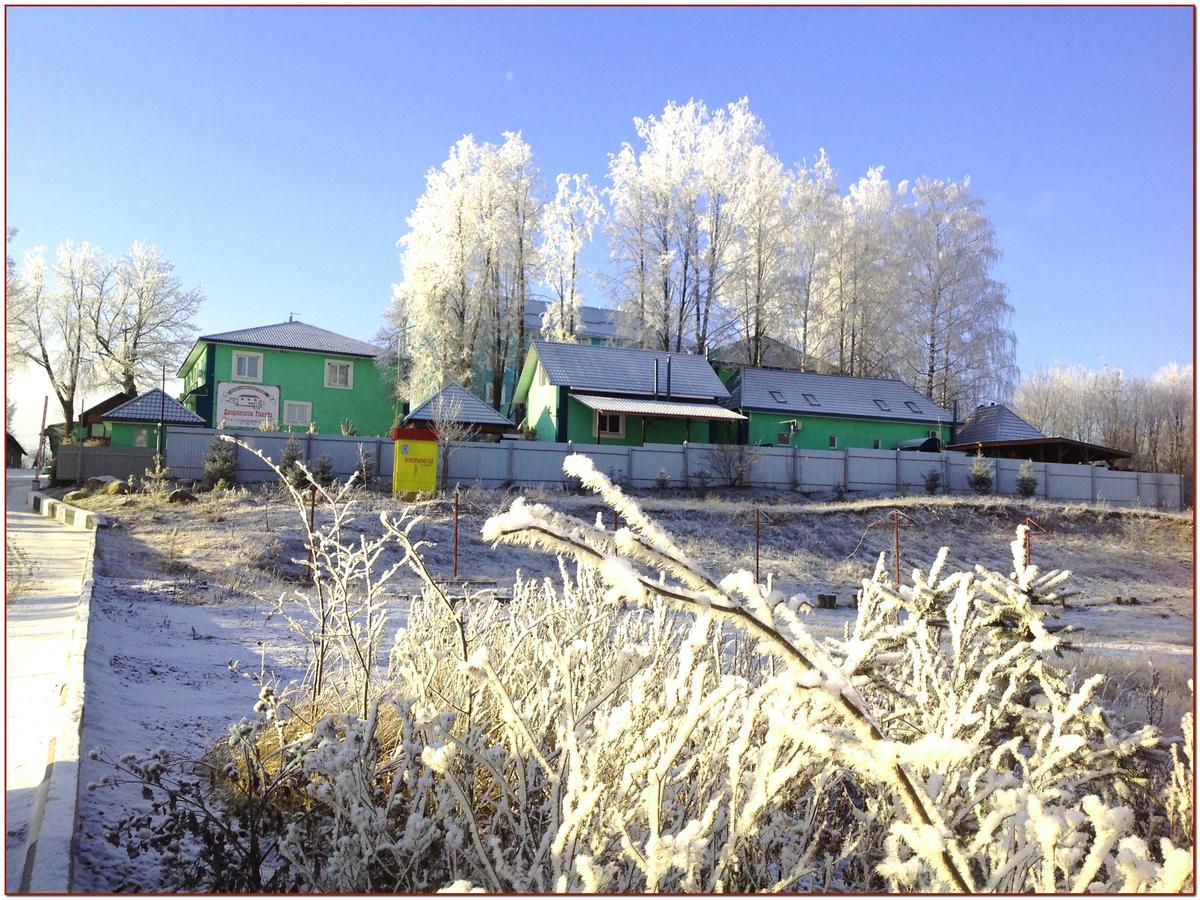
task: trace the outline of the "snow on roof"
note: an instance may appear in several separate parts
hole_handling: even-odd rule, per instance
[[[155,423],[161,420],[166,424],[179,425],[201,425],[206,424],[202,418],[159,389],[153,388],[103,415],[104,421],[123,422]]]
[[[366,342],[298,321],[290,321],[201,336],[196,340],[214,343],[229,343],[280,349],[295,350],[374,358],[383,352],[381,348]]]
[[[962,427],[955,436],[955,444],[1013,440],[1039,439],[1048,437],[1003,404],[991,404],[979,407],[967,416]]]
[[[667,399],[667,368],[669,359],[671,367],[670,399],[724,399],[730,395],[705,358],[694,354],[579,344],[558,343],[535,340],[533,346],[551,384],[575,389],[641,395]],[[658,362],[658,388],[655,392],[654,375],[654,361]]]
[[[439,402],[447,404],[461,402],[461,409],[456,417],[456,421],[467,424],[515,427],[512,422],[486,403],[456,383],[451,383],[429,398],[408,414],[405,421],[433,421],[435,411]]]
[[[733,398],[730,405],[738,409],[877,419],[914,421],[948,425],[953,419],[952,413],[938,406],[905,382],[895,379],[867,378],[748,367],[742,367],[731,384]]]

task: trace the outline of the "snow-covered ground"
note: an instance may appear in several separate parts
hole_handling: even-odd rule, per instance
[[[83,747],[103,746],[111,756],[161,747],[198,757],[223,737],[229,725],[250,711],[259,689],[227,666],[232,659],[256,671],[261,665],[286,679],[300,676],[307,662],[305,651],[280,616],[270,616],[271,600],[296,587],[303,555],[297,513],[281,500],[260,495],[204,498],[194,505],[173,506],[136,497],[95,498],[86,504],[108,515],[114,526],[101,533],[87,670],[88,689]],[[1144,679],[1145,660],[1152,659],[1167,672],[1166,687],[1174,695],[1163,724],[1171,728],[1187,698],[1182,682],[1192,666],[1190,518],[1149,513],[1098,512],[1042,505],[913,503],[901,504],[913,527],[902,534],[904,566],[927,565],[941,544],[952,545],[951,565],[968,568],[977,562],[1007,571],[1014,526],[1030,514],[1050,532],[1035,534],[1034,560],[1074,570],[1077,592],[1060,620],[1083,628],[1077,641],[1088,649],[1078,664]],[[763,509],[761,566],[787,593],[837,593],[839,609],[814,611],[805,621],[818,635],[838,634],[854,614],[847,604],[880,551],[891,549],[892,530],[867,528],[891,506],[871,504],[826,509],[776,503]],[[695,503],[686,498],[650,496],[644,506],[691,554],[719,572],[753,566],[754,504],[742,498]],[[103,823],[141,799],[135,788],[88,791],[82,800],[77,882],[81,890],[154,890],[158,878],[152,861],[133,859],[104,841]],[[460,539],[460,577],[496,582],[503,591],[519,568],[526,577],[558,577],[557,562],[541,553],[518,547],[489,548],[477,537],[484,518],[507,501],[500,495],[474,491],[465,498]],[[449,577],[452,567],[449,505],[426,503],[414,536],[434,543],[424,551],[432,572]],[[545,502],[593,522],[600,507],[590,498],[550,493]],[[364,503],[357,527],[376,532],[379,510],[400,508],[391,498],[376,496]],[[399,580],[392,626],[400,625],[416,581],[407,574]],[[107,772],[102,763],[86,760],[83,783],[98,782]],[[1133,606],[1113,603],[1115,596],[1139,598]]]
[[[56,737],[62,721],[60,697],[92,534],[72,529],[52,519],[25,511],[33,472],[7,472],[7,529],[5,701],[6,809],[6,891],[19,890],[39,790],[46,775],[50,740]]]

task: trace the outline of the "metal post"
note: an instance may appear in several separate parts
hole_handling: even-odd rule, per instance
[[[164,441],[165,395],[165,378],[166,366],[164,362],[162,369],[162,376],[160,396],[160,413],[158,423],[156,447],[159,459],[156,464],[160,469],[164,463],[163,457]]]
[[[895,583],[897,587],[900,585],[900,571],[901,567],[900,556],[900,524],[898,511],[893,510],[892,514],[893,518],[894,538],[894,554],[896,578]]]
[[[454,492],[453,537],[453,579],[457,581],[458,577],[459,545],[459,526],[460,504],[460,494],[457,485]]]
[[[308,529],[309,533],[307,561],[309,572],[310,581],[315,583],[316,577],[316,573],[313,548],[313,535],[315,527],[315,503],[317,488],[315,484],[310,484],[310,505],[308,521]]]
[[[755,578],[756,584],[760,583],[760,510],[757,506],[755,509]]]
[[[43,458],[43,451],[46,439],[45,438],[46,420],[48,405],[48,395],[44,399],[43,413],[41,427],[39,433],[39,442],[34,461],[35,474],[34,475],[34,487],[40,487],[40,474]]]

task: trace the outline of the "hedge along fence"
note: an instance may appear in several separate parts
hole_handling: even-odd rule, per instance
[[[450,447],[446,484],[491,486],[563,485],[562,461],[573,451],[590,455],[599,470],[619,482],[637,488],[655,487],[663,474],[672,487],[721,487],[719,455],[731,451],[729,447],[696,443],[625,446],[504,440],[497,443],[457,442]],[[941,493],[971,494],[967,479],[973,456],[953,450],[936,453],[868,449],[814,450],[779,447],[745,447],[753,459],[747,479],[748,486],[795,490],[804,493],[830,493],[840,484],[846,492],[864,495],[921,494],[931,469],[940,473]],[[1117,471],[1097,466],[1034,462],[1038,498],[1076,502],[1103,502],[1118,506],[1138,505],[1174,510],[1182,509],[1182,483],[1179,475]],[[324,455],[330,456],[336,476],[346,479],[357,466],[360,446],[374,458],[376,474],[391,477],[394,444],[389,438],[297,434],[301,457],[310,461]],[[186,480],[201,480],[203,455],[219,433],[213,429],[167,428],[167,461],[174,477]],[[230,432],[279,463],[290,435],[276,432]],[[1022,460],[990,459],[994,475],[993,494],[1017,495],[1016,480]],[[273,481],[276,476],[255,456],[238,447],[238,483]],[[96,464],[88,463],[91,474],[114,474],[97,470]],[[112,448],[83,448],[94,453]]]

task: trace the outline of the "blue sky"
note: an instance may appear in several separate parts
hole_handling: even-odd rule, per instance
[[[971,176],[974,191],[986,200],[1004,257],[995,274],[1009,286],[1022,371],[1047,363],[1114,364],[1139,375],[1192,355],[1192,12],[1188,9],[181,9],[11,8],[7,10],[7,222],[21,231],[11,249],[18,258],[31,245],[86,239],[116,253],[139,238],[160,244],[187,285],[202,285],[209,299],[197,325],[215,331],[297,317],[356,336],[371,337],[400,272],[396,243],[430,168],[465,131],[495,141],[506,130],[522,130],[550,183],[558,171],[585,171],[602,182],[608,153],[634,137],[631,119],[694,96],[716,106],[747,94],[781,158],[792,163],[825,147],[845,184],[881,163],[890,179]]]

